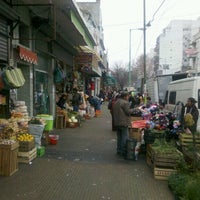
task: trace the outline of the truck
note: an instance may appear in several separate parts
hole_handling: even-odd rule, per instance
[[[165,95],[169,84],[173,81],[185,78],[188,76],[188,73],[181,73],[177,74],[172,74],[162,75],[158,75],[154,77],[147,79],[147,88],[148,96],[150,96],[153,102],[156,102],[160,104],[164,104],[165,99]]]
[[[195,77],[191,77],[180,79],[181,80],[171,81],[169,84],[166,93],[164,101],[165,106],[165,110],[172,112],[174,112],[174,110],[177,105],[177,104],[181,102],[184,106],[189,97],[193,97],[197,101],[196,105],[200,114],[200,76],[193,76]],[[199,118],[197,126],[197,130],[200,131],[200,120]]]

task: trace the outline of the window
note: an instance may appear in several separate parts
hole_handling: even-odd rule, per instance
[[[173,91],[171,93],[170,91],[169,98],[169,104],[174,104],[175,106],[176,102],[176,93],[177,92]]]
[[[20,25],[19,28],[19,43],[27,47],[30,47],[30,41],[29,43],[30,40],[29,27],[24,25]]]
[[[41,114],[49,114],[50,110],[48,88],[48,74],[45,72],[40,71],[36,71],[35,74],[35,78],[34,101],[34,115]]]
[[[168,94],[168,89],[165,94],[164,103],[165,104],[167,104]]]

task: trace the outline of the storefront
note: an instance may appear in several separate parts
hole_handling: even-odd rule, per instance
[[[78,56],[75,57],[75,70],[81,72],[82,76],[82,81],[84,85],[84,89],[86,93],[86,94],[94,96],[98,94],[100,90],[100,81],[99,77],[101,77],[101,72],[98,62],[99,64],[99,60],[96,54],[92,53],[94,51],[92,51],[85,47],[84,48],[82,47],[81,51]]]
[[[12,24],[9,22],[15,21],[19,18],[18,17],[16,13],[6,4],[5,3],[1,1],[0,4],[0,14],[1,12],[0,21],[0,42],[1,46],[0,53],[0,69],[2,70],[4,67],[9,65],[12,60],[10,60],[10,56],[11,52],[10,51],[10,45],[9,34],[10,28],[9,24]],[[1,78],[0,89],[0,117],[7,118],[11,117],[10,116],[10,111],[9,113],[10,108],[10,104],[9,100],[10,98],[10,94],[9,90],[5,90],[4,86],[3,85],[2,79]]]

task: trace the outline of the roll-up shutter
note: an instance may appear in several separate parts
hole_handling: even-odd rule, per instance
[[[8,29],[7,22],[0,18],[0,60],[7,61],[8,59]]]

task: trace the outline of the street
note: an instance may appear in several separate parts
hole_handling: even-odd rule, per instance
[[[19,170],[13,175],[9,177],[0,177],[0,199],[3,200],[87,200],[158,200],[174,200],[173,194],[168,188],[167,181],[161,181],[154,179],[152,170],[146,165],[145,154],[140,154],[138,161],[126,160],[116,155],[116,135],[111,129],[111,117],[106,102],[102,107],[102,115],[96,118],[93,118],[82,123],[81,127],[74,128],[58,129],[52,131],[52,133],[59,134],[59,140],[57,145],[50,145],[46,146],[46,152],[44,156],[34,159],[30,164],[19,164]]]

